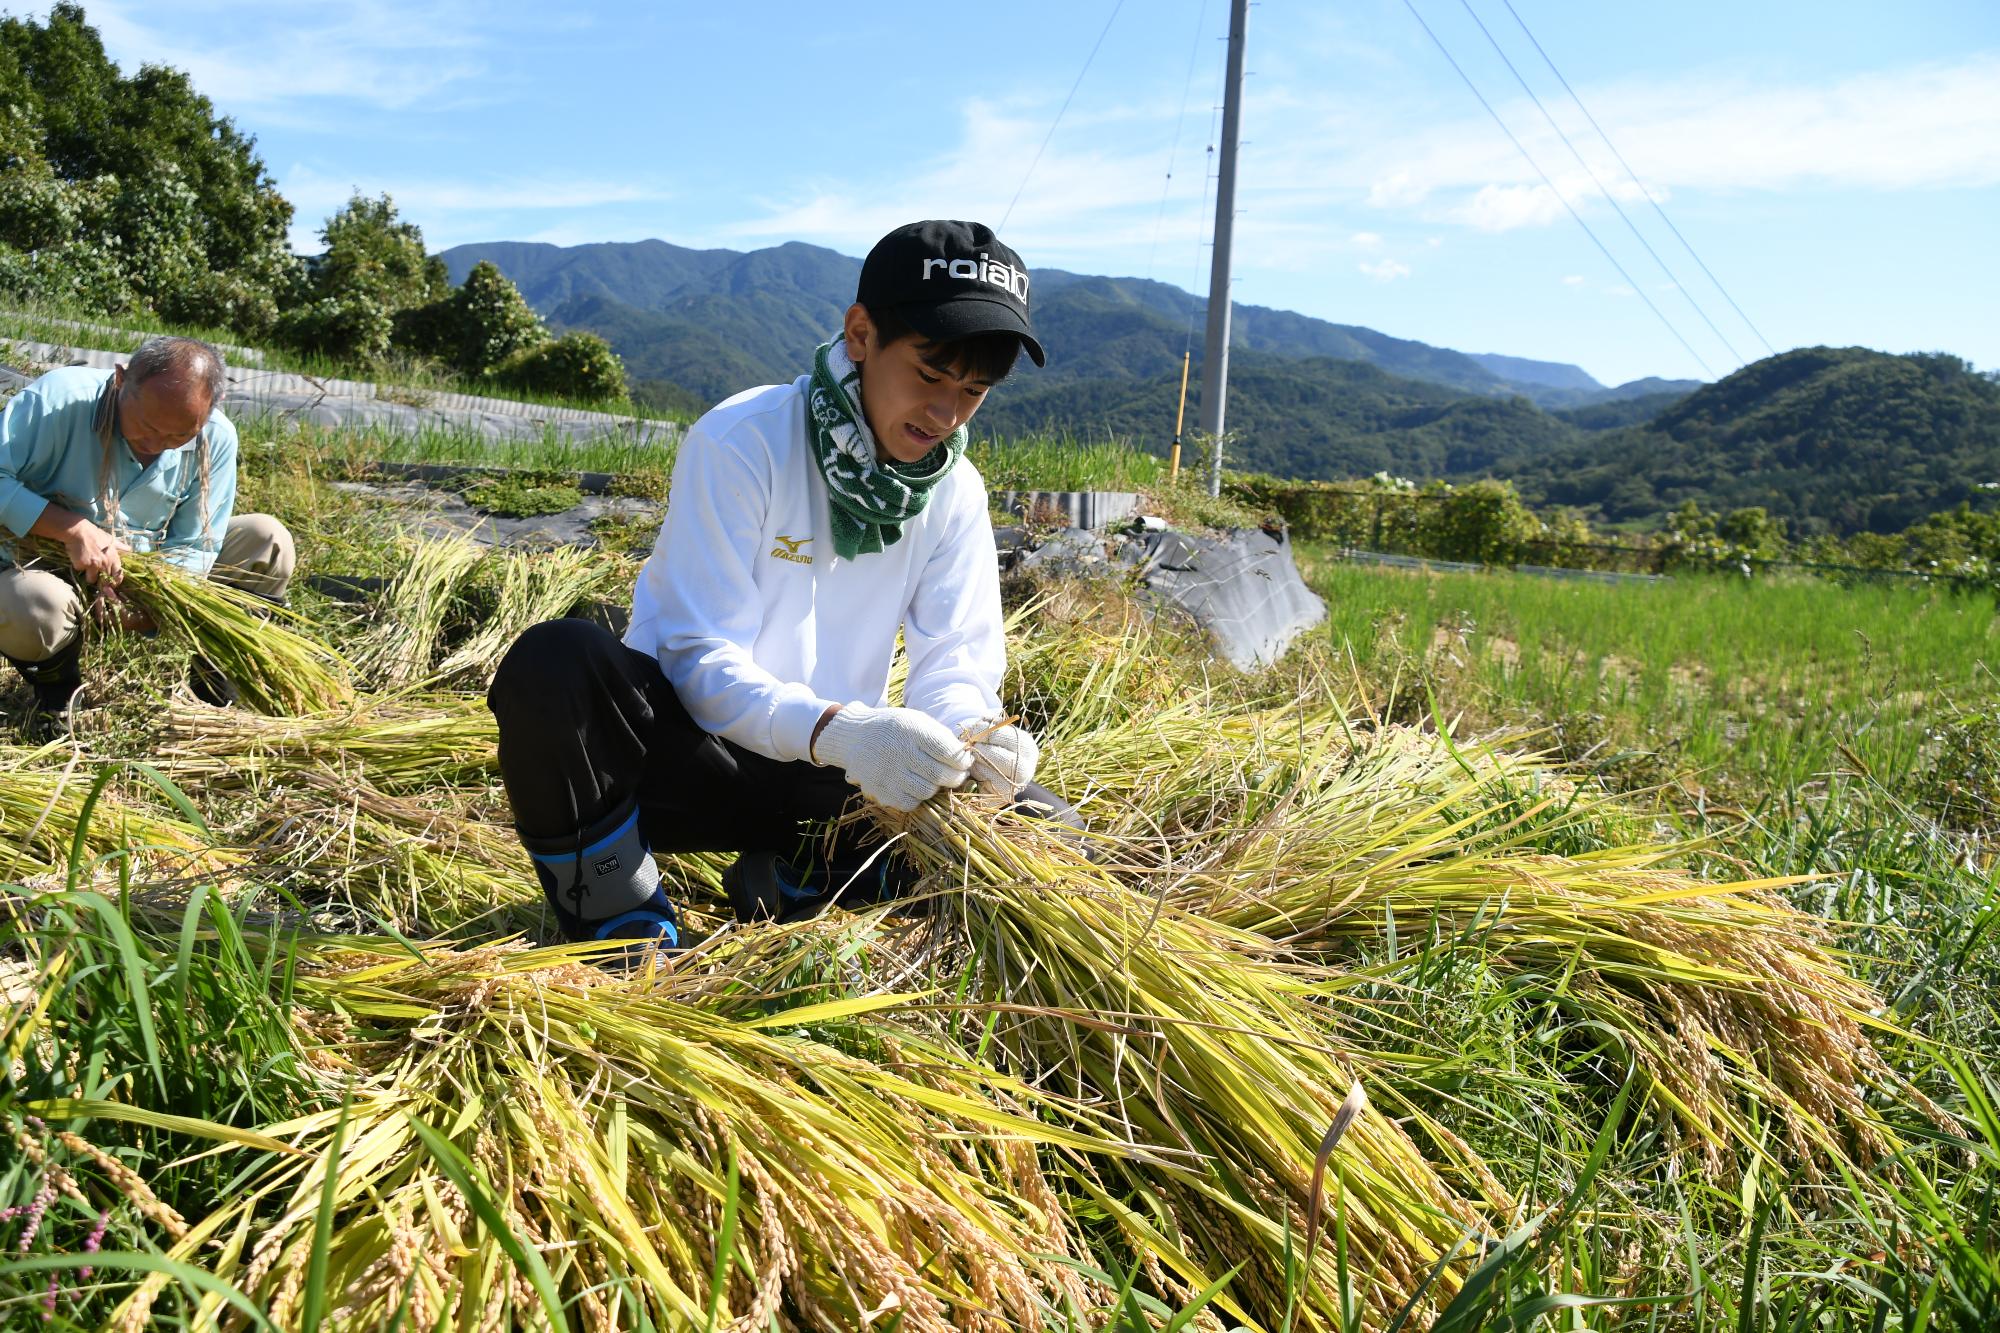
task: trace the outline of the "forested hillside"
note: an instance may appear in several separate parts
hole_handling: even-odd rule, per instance
[[[1231,358],[1228,467],[1292,477],[1334,479],[1371,475],[1379,470],[1413,478],[1485,476],[1503,459],[1528,459],[1579,440],[1581,433],[1522,399],[1477,396],[1389,374],[1368,365],[1325,358],[1298,360],[1245,351]],[[1126,436],[1159,453],[1172,434],[1179,379],[1115,377],[1046,381],[1024,374],[983,410],[975,425],[981,432],[1004,436],[1044,430],[1077,430]]]
[[[1815,531],[1889,533],[1974,497],[1982,484],[2000,481],[2000,381],[1946,354],[1891,355],[1862,348],[1797,348],[1754,364],[1668,407],[1646,425],[1592,435],[1540,456],[1526,450],[1499,467],[1531,497],[1586,508],[1611,521],[1644,520],[1666,513],[1689,498],[1714,511],[1759,505],[1792,525],[1795,536]]]
[[[441,255],[454,278],[486,260],[508,275],[554,325],[602,333],[623,356],[635,380],[665,380],[713,400],[751,383],[792,378],[836,326],[854,291],[860,261],[821,247],[794,242],[758,251],[697,250],[651,241],[569,247],[505,242],[454,247]],[[1034,321],[1051,358],[1043,378],[1062,380],[1105,376],[1178,379],[1183,353],[1192,344],[1198,372],[1206,300],[1162,281],[1083,275],[1045,268],[1034,271]],[[1301,361],[1324,358],[1363,363],[1393,374],[1492,398],[1521,394],[1545,405],[1569,406],[1624,394],[1624,389],[1605,389],[1577,366],[1461,352],[1277,309],[1238,304],[1232,310],[1232,348]],[[1095,424],[1080,417],[1066,424],[1083,429]],[[747,381],[739,372],[747,364],[758,368]]]

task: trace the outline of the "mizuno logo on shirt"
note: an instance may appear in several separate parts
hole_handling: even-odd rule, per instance
[[[813,563],[811,555],[800,554],[800,548],[811,541],[811,537],[796,538],[780,535],[776,537],[777,544],[772,548],[770,555],[775,558],[795,563],[809,565]]]

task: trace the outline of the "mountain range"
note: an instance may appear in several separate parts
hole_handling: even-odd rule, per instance
[[[565,246],[520,242],[461,245],[442,253],[454,283],[481,260],[492,261],[554,326],[600,332],[624,358],[633,380],[664,382],[710,402],[752,384],[794,378],[852,300],[861,261],[828,249],[796,242],[754,251],[700,250],[653,241]],[[1608,389],[1577,366],[1492,354],[1469,354],[1281,310],[1238,304],[1232,308],[1232,364],[1239,353],[1265,353],[1285,359],[1324,358],[1372,365],[1393,375],[1488,397],[1524,396],[1543,408],[1568,408],[1627,398],[1667,388],[1692,389],[1696,382],[1643,381]],[[1184,351],[1191,348],[1198,364],[1206,300],[1166,283],[1039,269],[1034,272],[1034,322],[1051,358],[1039,380],[1178,379]]]
[[[1384,472],[1416,479],[1509,478],[1534,501],[1573,506],[1599,521],[1646,526],[1689,498],[1711,511],[1759,505],[1805,532],[1894,531],[1939,508],[1985,499],[2000,476],[2000,381],[1945,353],[1893,355],[1862,348],[1799,348],[1747,365],[1716,383],[1648,378],[1606,388],[1577,366],[1494,353],[1466,353],[1281,310],[1239,304],[1232,309],[1229,466],[1281,476],[1338,479]],[[638,398],[691,413],[747,386],[795,379],[851,301],[861,261],[802,242],[745,252],[648,242],[567,247],[512,242],[459,246],[442,255],[455,282],[480,260],[491,260],[556,327],[601,333],[623,355]],[[1046,369],[1017,372],[974,423],[987,435],[1114,433],[1161,453],[1172,432],[1185,350],[1193,352],[1192,384],[1198,384],[1204,299],[1158,281],[1037,270],[1034,324],[1050,354]]]

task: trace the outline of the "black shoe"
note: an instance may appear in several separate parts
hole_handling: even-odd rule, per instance
[[[25,661],[11,657],[7,659],[30,685],[34,693],[38,710],[58,715],[67,709],[73,696],[83,683],[80,665],[83,643],[80,633],[49,657],[35,661]]]
[[[842,856],[830,866],[816,860],[801,867],[767,851],[742,853],[722,874],[722,884],[739,922],[770,920],[786,923],[807,919],[822,912],[837,899],[844,907],[857,908],[900,897],[914,886],[917,877],[907,863],[891,851],[871,849],[869,854]]]

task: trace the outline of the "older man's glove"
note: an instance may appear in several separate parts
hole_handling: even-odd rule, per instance
[[[941,723],[919,710],[904,708],[874,708],[852,702],[844,705],[829,719],[810,749],[817,763],[839,767],[868,799],[894,810],[909,812],[942,789],[962,784],[973,762],[965,744]]]
[[[971,745],[972,759],[971,776],[989,793],[1012,797],[1033,780],[1039,757],[1039,747],[1033,736],[1021,727],[1009,724],[995,729]]]

